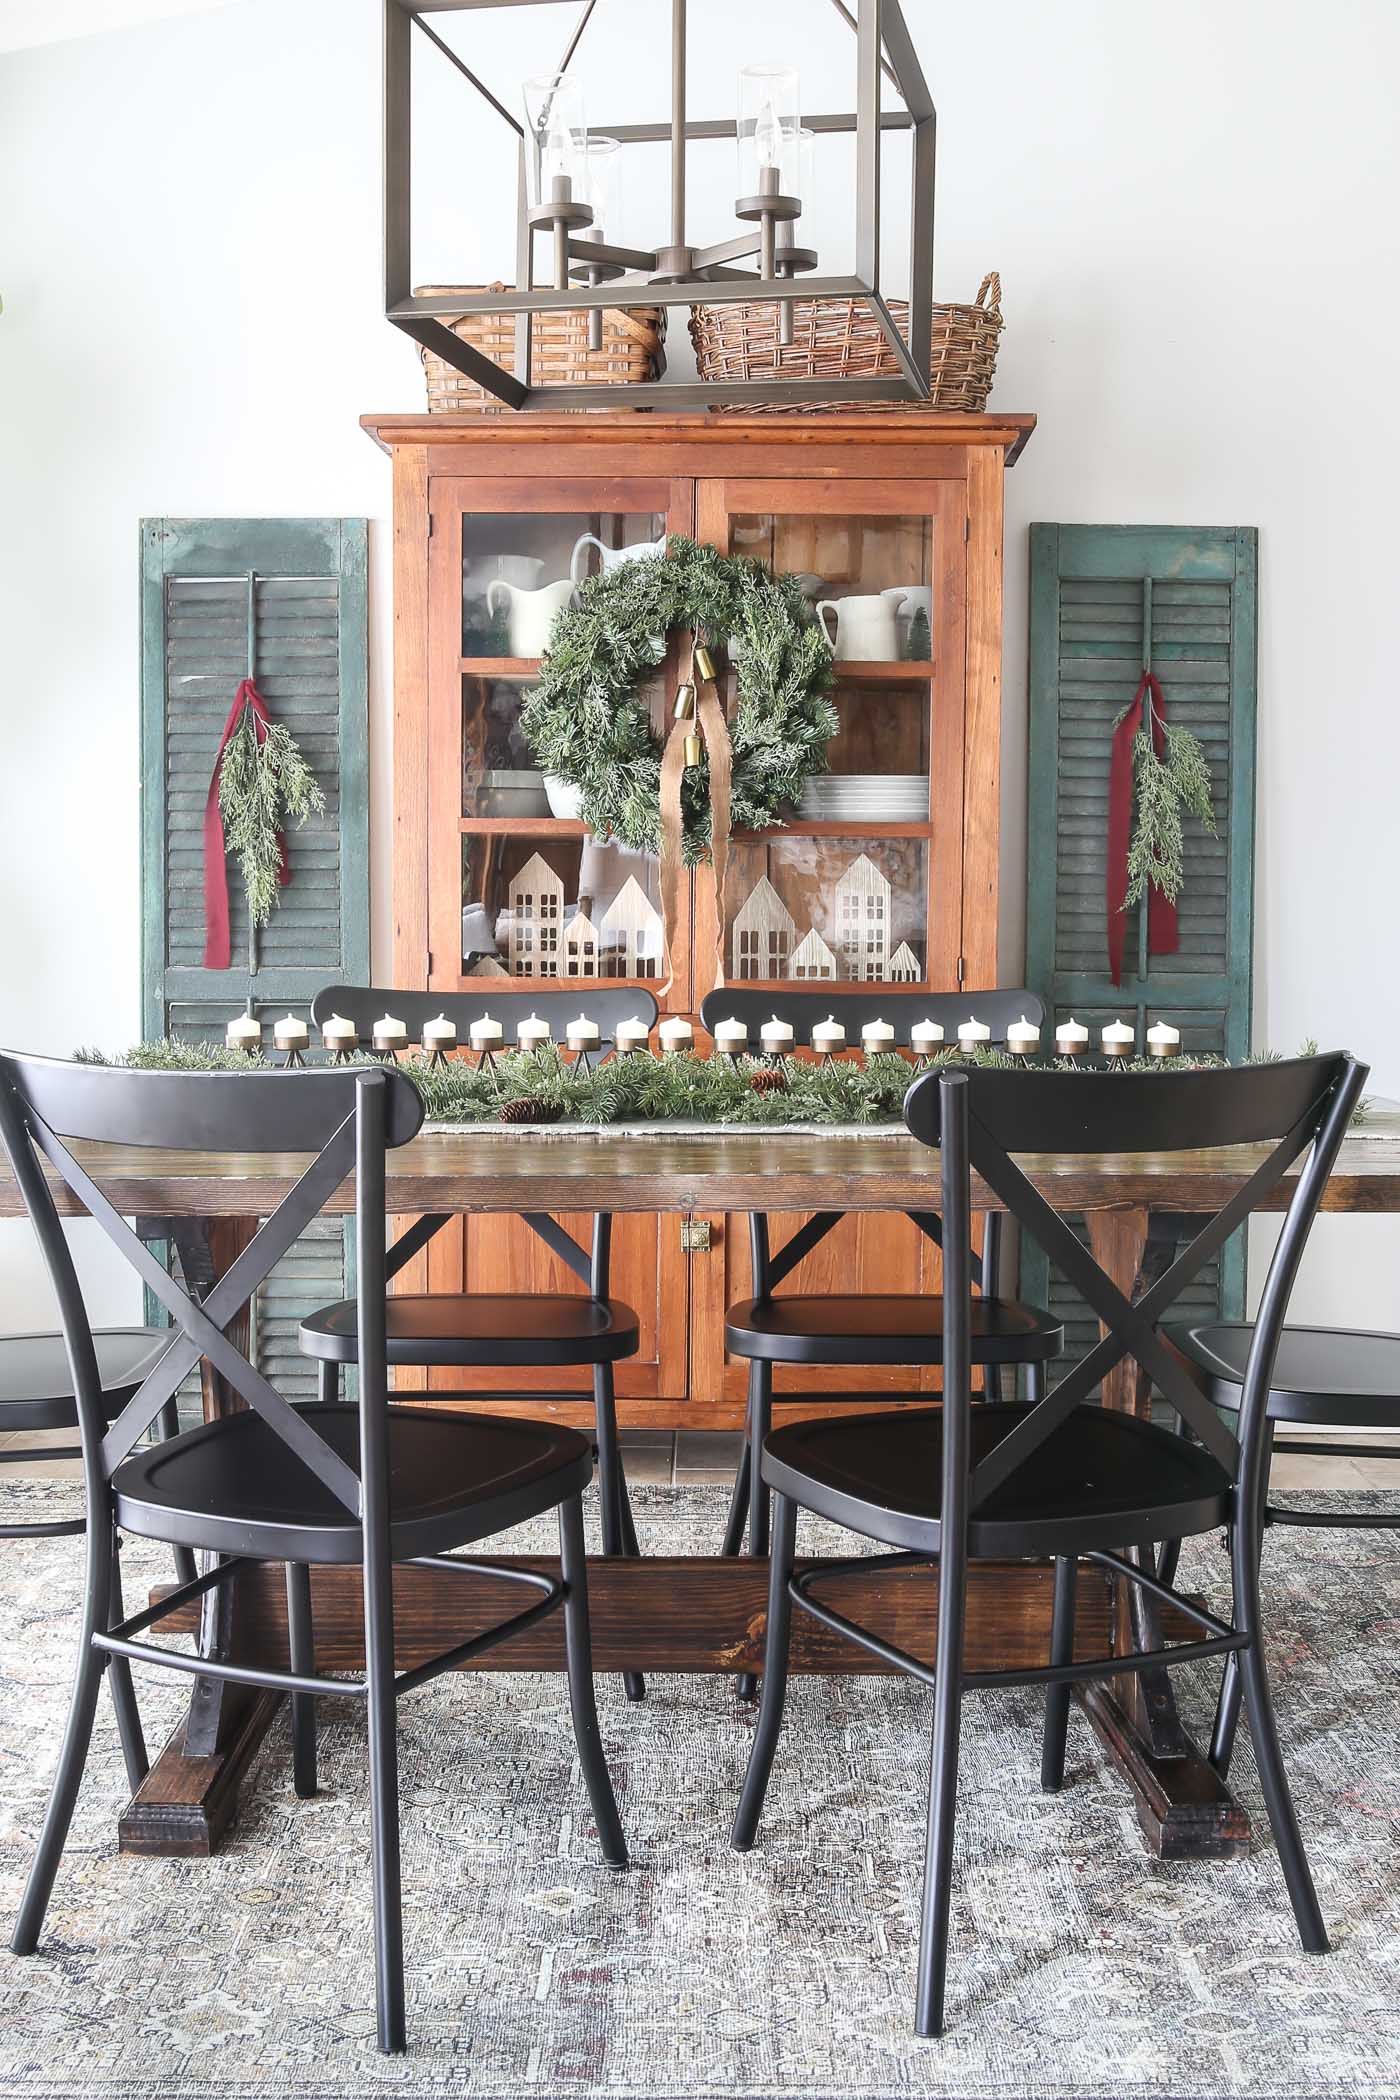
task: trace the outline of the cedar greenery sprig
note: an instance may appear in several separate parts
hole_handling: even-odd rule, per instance
[[[1192,732],[1180,726],[1164,723],[1165,753],[1158,758],[1149,717],[1134,738],[1134,782],[1135,822],[1129,849],[1124,909],[1140,902],[1150,885],[1175,904],[1184,880],[1182,811],[1193,814],[1213,837],[1217,835],[1209,769],[1202,746]]]
[[[281,865],[278,835],[293,818],[301,825],[311,813],[324,814],[324,794],[285,723],[269,723],[260,739],[252,705],[245,705],[241,720],[223,752],[219,775],[219,806],[224,825],[226,848],[237,856],[247,898],[252,926],[266,927],[277,902]]]
[[[918,1071],[905,1056],[890,1051],[820,1063],[792,1056],[774,1067],[760,1058],[692,1055],[610,1057],[589,1069],[567,1063],[555,1045],[538,1052],[503,1051],[489,1067],[453,1057],[435,1065],[419,1054],[399,1061],[398,1068],[419,1088],[429,1122],[466,1125],[498,1123],[506,1103],[518,1118],[528,1104],[538,1108],[538,1121],[607,1125],[688,1120],[718,1126],[888,1124],[901,1121],[903,1100]],[[1066,1058],[1031,1063],[995,1048],[949,1046],[928,1061],[927,1069],[1061,1070],[1163,1075],[1227,1067],[1229,1061],[1210,1053],[1185,1053],[1172,1059],[1134,1058],[1101,1063]],[[264,1057],[209,1042],[194,1044],[167,1038],[137,1046],[115,1059],[91,1048],[75,1053],[80,1061],[142,1069],[265,1073],[275,1068]],[[754,1090],[755,1075],[782,1073],[783,1087]],[[1277,1053],[1257,1052],[1245,1063],[1274,1062]],[[381,1061],[363,1052],[354,1062],[375,1066]]]
[[[660,846],[659,788],[662,746],[636,688],[661,664],[670,630],[689,627],[712,648],[725,648],[736,679],[737,699],[729,723],[732,750],[731,821],[736,830],[778,826],[812,777],[827,770],[826,747],[840,723],[830,696],[831,649],[794,577],[773,574],[759,561],[725,555],[680,535],[671,535],[665,559],[635,556],[581,584],[575,606],[557,615],[537,684],[526,695],[519,715],[523,733],[540,768],[582,790],[582,818],[592,833],[653,854]],[[710,843],[708,756],[682,776],[683,849],[688,864],[702,859]]]

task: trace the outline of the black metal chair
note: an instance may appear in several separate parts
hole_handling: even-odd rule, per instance
[[[1400,1512],[1310,1510],[1273,1504],[1266,1500],[1277,1425],[1400,1433],[1400,1336],[1385,1333],[1289,1326],[1281,1334],[1267,1398],[1262,1527],[1278,1524],[1309,1528],[1400,1529]],[[1169,1338],[1201,1374],[1211,1404],[1230,1416],[1240,1411],[1253,1334],[1250,1323],[1205,1321],[1169,1328]],[[1239,1718],[1242,1686],[1232,1660],[1227,1664],[1212,1740],[1211,1760],[1222,1773],[1228,1772]],[[1285,1455],[1400,1460],[1400,1446],[1290,1438],[1281,1448]]]
[[[610,1296],[611,1216],[594,1216],[591,1248],[585,1249],[550,1215],[522,1211],[522,1220],[584,1283],[587,1295],[506,1295],[464,1294],[396,1295],[388,1303],[387,1349],[389,1365],[457,1369],[591,1367],[604,1554],[637,1557],[638,1546],[618,1438],[613,1365],[639,1349],[639,1324],[634,1310]],[[442,1013],[457,1026],[460,1044],[466,1047],[471,1024],[487,1012],[501,1022],[510,1040],[519,1021],[533,1012],[550,1021],[556,1043],[581,1005],[598,1025],[605,1046],[620,1023],[635,1016],[654,1026],[659,1009],[652,993],[637,988],[595,989],[587,979],[566,993],[499,988],[501,979],[482,979],[481,990],[455,994],[333,986],[315,995],[312,1017],[318,1026],[335,1012],[354,1022],[364,1044],[370,1043],[373,1023],[386,1009],[404,1021],[414,1042],[431,1019]],[[335,1398],[341,1367],[356,1362],[357,1334],[354,1302],[319,1309],[300,1326],[301,1348],[320,1362],[322,1398]],[[389,1273],[392,1277],[450,1221],[446,1214],[421,1217],[389,1251]],[[623,1678],[629,1699],[644,1696],[643,1678],[631,1672]],[[514,1388],[508,1393],[472,1392],[472,1399],[521,1398]],[[569,1394],[540,1389],[541,1399],[569,1398]]]
[[[87,1501],[87,1572],[81,1656],[49,1808],[14,1930],[13,1951],[28,1955],[37,1945],[84,1769],[102,1672],[134,1661],[291,1692],[300,1790],[305,1790],[303,1724],[315,1695],[364,1699],[368,1718],[379,2045],[386,2053],[405,2047],[396,1730],[396,1698],[563,1607],[569,1687],[578,1752],[606,1862],[623,1867],[628,1859],[598,1730],[591,1670],[581,1498],[593,1470],[589,1439],[565,1427],[389,1405],[385,1345],[385,1158],[420,1128],[422,1101],[406,1077],[370,1068],[243,1075],[134,1072],[0,1053],[0,1133],[33,1222],[59,1303],[76,1394]],[[187,1297],[95,1185],[69,1145],[74,1142],[316,1155],[300,1180],[201,1303]],[[360,1376],[358,1404],[289,1405],[223,1331],[353,1168],[355,1179]],[[480,1571],[486,1564],[449,1557],[452,1550],[557,1507],[560,1527],[561,1575],[491,1568],[541,1594],[512,1618],[416,1667],[395,1673],[392,1574],[395,1562]],[[41,1160],[71,1189],[175,1319],[158,1359],[115,1419],[108,1421],[93,1334]],[[288,1565],[289,1669],[283,1670],[154,1647],[140,1637],[182,1606],[228,1581],[249,1558]],[[315,1675],[309,1566],[363,1563],[366,1671],[359,1681]],[[112,1569],[120,1530],[208,1552],[213,1563],[162,1601],[114,1624]],[[243,1410],[149,1445],[139,1443],[202,1356],[248,1403]]]
[[[755,1459],[771,1426],[775,1364],[922,1366],[942,1363],[942,1306],[937,1296],[902,1294],[773,1297],[778,1285],[824,1240],[845,1214],[833,1210],[813,1216],[773,1255],[767,1214],[749,1214],[753,1296],[730,1307],[726,1317],[725,1349],[750,1363],[745,1446],[732,1495],[721,1552],[731,1557],[741,1550],[746,1519],[750,1554],[761,1557],[767,1552],[770,1528],[768,1492]],[[882,1018],[894,1029],[893,1047],[907,1048],[914,1025],[927,1018],[939,1024],[954,1044],[958,1023],[973,1017],[991,1028],[993,1042],[1004,1043],[1007,1028],[1023,1016],[1039,1027],[1044,1008],[1037,995],[1021,989],[933,994],[878,987],[850,991],[822,985],[775,992],[730,988],[713,991],[702,1002],[701,1019],[709,1030],[731,1015],[747,1025],[753,1046],[770,1014],[793,1026],[798,1047],[808,1047],[813,1026],[830,1013],[846,1030],[849,1047],[859,1047],[863,1026]],[[991,1211],[984,1220],[983,1254],[970,1256],[979,1296],[972,1341],[973,1361],[983,1368],[986,1394],[993,1397],[1005,1367],[1025,1366],[1028,1397],[1037,1399],[1043,1389],[1044,1365],[1063,1349],[1063,1328],[1047,1315],[998,1296],[1002,1246],[1002,1215]],[[941,1248],[943,1229],[936,1209],[908,1214],[920,1231]],[[736,1681],[739,1697],[752,1697],[756,1679],[745,1673]]]
[[[0,1434],[78,1431],[78,1413],[73,1380],[62,1333],[32,1332],[0,1337]],[[111,1421],[127,1405],[170,1339],[166,1330],[136,1327],[93,1330],[104,1417]],[[127,1777],[134,1793],[150,1767],[128,1667],[123,1662],[112,1670],[112,1697]],[[13,1540],[79,1536],[87,1529],[85,1517],[0,1524],[0,1539]],[[0,1465],[26,1466],[81,1458],[78,1446],[47,1444],[0,1450]],[[120,1564],[114,1553],[112,1572],[113,1614],[118,1620],[122,1614]],[[176,1557],[178,1579],[190,1580],[196,1572],[192,1555],[181,1548]],[[161,1416],[165,1435],[178,1432],[177,1403],[172,1399]]]
[[[941,1410],[800,1422],[768,1436],[761,1463],[775,1500],[763,1698],[732,1841],[743,1852],[753,1845],[781,1726],[793,1603],[934,1690],[932,1753],[916,2019],[921,2036],[942,2033],[962,1690],[1037,1682],[1048,1685],[1042,1781],[1052,1791],[1062,1782],[1069,1685],[1078,1680],[1237,1655],[1264,1796],[1304,1949],[1322,1953],[1328,1945],[1280,1757],[1262,1646],[1257,1564],[1267,1397],[1289,1294],[1318,1204],[1366,1072],[1338,1054],[1252,1068],[1166,1075],[957,1072],[926,1075],[909,1091],[905,1114],[914,1136],[938,1145],[944,1227],[944,1396]],[[1243,1144],[1268,1148],[1235,1194],[1136,1303],[1128,1302],[1010,1155],[1143,1152]],[[1037,1404],[970,1404],[974,1309],[968,1251],[973,1169],[1050,1255],[1100,1318],[1103,1338]],[[1223,1424],[1158,1331],[1162,1317],[1192,1278],[1308,1149],[1263,1292],[1245,1378],[1237,1439]],[[822,1561],[794,1577],[795,1518],[799,1505],[893,1549],[873,1564],[938,1563],[936,1658],[932,1666],[891,1645],[811,1593],[872,1560]],[[968,1670],[963,1663],[968,1559],[1056,1557],[1049,1662],[1038,1669]],[[1074,1658],[1076,1570],[1083,1558],[1134,1586],[1150,1645],[1092,1661]],[[1233,1613],[1226,1624],[1158,1579],[1154,1546],[1225,1524],[1232,1525]],[[1125,1355],[1139,1361],[1200,1440],[1084,1402]],[[1156,1620],[1167,1602],[1204,1636],[1167,1648]]]

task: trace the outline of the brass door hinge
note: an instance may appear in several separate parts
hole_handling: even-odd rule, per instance
[[[682,1219],[680,1227],[680,1241],[682,1251],[688,1253],[708,1253],[711,1249],[711,1221],[706,1218],[687,1218]]]

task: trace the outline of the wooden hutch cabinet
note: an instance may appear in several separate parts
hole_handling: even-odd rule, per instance
[[[1032,417],[894,412],[750,417],[621,413],[369,417],[364,426],[392,454],[394,481],[393,983],[456,991],[484,967],[554,990],[617,982],[659,983],[664,976],[656,863],[586,837],[581,823],[553,811],[518,728],[518,710],[554,609],[612,550],[639,548],[678,531],[798,574],[836,631],[839,734],[829,753],[834,781],[781,829],[735,836],[723,917],[708,867],[695,872],[666,1008],[695,1016],[722,957],[726,982],[858,978],[946,989],[994,985],[997,956],[1003,475],[1033,427]],[[642,1352],[618,1368],[619,1411],[624,1423],[732,1427],[743,1422],[743,1375],[723,1356],[723,1308],[749,1286],[745,1219],[619,1216],[614,1235],[614,1289],[641,1314]],[[444,1231],[404,1276],[412,1289],[567,1290],[577,1283],[528,1228],[492,1216]],[[793,1289],[914,1288],[929,1281],[933,1248],[902,1215],[847,1218],[794,1275]],[[780,1371],[778,1394],[910,1390],[910,1374]],[[674,647],[650,696],[663,732],[675,675]],[[583,1418],[587,1373],[560,1378],[581,1397],[553,1411]],[[426,1374],[428,1384],[463,1386],[459,1374]]]

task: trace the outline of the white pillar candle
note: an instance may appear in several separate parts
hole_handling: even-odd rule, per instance
[[[825,1020],[816,1024],[812,1030],[811,1047],[815,1052],[830,1054],[843,1050],[846,1042],[846,1031],[843,1024],[837,1022],[830,1014]]]
[[[424,1048],[441,1052],[455,1046],[457,1042],[457,1029],[455,1024],[441,1014],[424,1025],[420,1039]]]
[[[1055,1042],[1056,1055],[1073,1057],[1083,1053],[1087,1047],[1089,1035],[1088,1029],[1072,1017],[1067,1021],[1059,1024],[1056,1029]]]
[[[1178,1054],[1181,1044],[1180,1031],[1170,1024],[1158,1021],[1147,1030],[1146,1042],[1149,1055],[1157,1057],[1170,1057]]]
[[[532,1012],[528,1017],[520,1021],[517,1027],[517,1047],[522,1051],[536,1051],[545,1043],[551,1041],[551,1030],[548,1022]]]
[[[693,1047],[694,1033],[692,1025],[687,1019],[679,1016],[669,1016],[660,1023],[659,1040],[663,1053],[677,1053],[689,1050]]]
[[[469,1043],[472,1050],[477,1052],[494,1051],[502,1048],[504,1035],[502,1024],[488,1014],[482,1014],[469,1025]],[[455,1028],[452,1034],[455,1040]]]
[[[957,1038],[960,1049],[979,1047],[990,1043],[991,1037],[990,1026],[970,1016],[966,1021],[958,1026]]]
[[[748,1030],[746,1025],[733,1016],[716,1024],[713,1034],[714,1048],[719,1053],[734,1056],[746,1051],[748,1040]]]
[[[786,1054],[791,1050],[794,1040],[794,1031],[791,1025],[774,1015],[761,1026],[760,1039],[763,1050],[767,1053],[781,1055]]]
[[[262,1024],[255,1016],[241,1013],[228,1023],[226,1030],[226,1047],[251,1053],[262,1046]]]
[[[1103,1054],[1108,1057],[1126,1057],[1132,1054],[1135,1043],[1134,1030],[1118,1018],[1103,1028],[1101,1039]]]
[[[945,1041],[945,1032],[942,1026],[929,1018],[924,1018],[914,1024],[911,1033],[911,1046],[919,1055],[927,1055],[938,1049]]]
[[[277,1049],[285,1051],[306,1049],[309,1045],[310,1033],[307,1023],[295,1015],[289,1013],[274,1023],[274,1044]]]
[[[574,1051],[592,1050],[599,1046],[600,1034],[598,1025],[585,1015],[580,1015],[566,1024],[566,1043],[568,1048]]]
[[[348,1052],[358,1044],[358,1036],[355,1023],[338,1014],[332,1014],[322,1025],[322,1039],[324,1047],[335,1052]]]
[[[620,1055],[626,1055],[647,1049],[649,1034],[649,1024],[635,1016],[618,1024],[615,1034],[616,1049]]]
[[[895,1031],[892,1025],[878,1018],[862,1026],[862,1046],[866,1053],[892,1050],[894,1043]]]
[[[1009,1025],[1006,1038],[1007,1049],[1011,1054],[1019,1056],[1031,1056],[1038,1050],[1040,1043],[1040,1028],[1034,1024],[1030,1024],[1024,1013],[1019,1020]]]
[[[397,1051],[406,1047],[408,1038],[406,1026],[403,1021],[387,1013],[373,1024],[372,1043],[375,1050]]]

